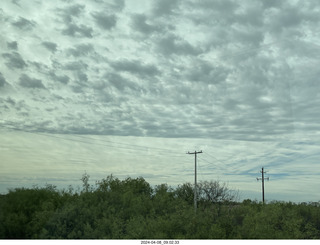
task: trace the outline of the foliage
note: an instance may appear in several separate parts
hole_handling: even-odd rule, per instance
[[[71,187],[67,190],[58,191],[55,186],[48,185],[42,188],[36,187],[31,189],[21,188],[10,190],[8,194],[0,196],[0,239],[143,239],[320,239],[320,203],[305,203],[299,204],[280,202],[275,202],[264,204],[249,200],[239,202],[237,192],[229,189],[226,184],[215,181],[200,182],[198,188],[198,208],[195,214],[193,205],[194,189],[190,183],[183,184],[174,189],[166,184],[162,184],[152,187],[142,178],[128,178],[121,180],[111,175],[93,185],[89,184],[89,175],[85,173],[82,177],[83,191],[75,192]]]
[[[221,183],[218,181],[203,181],[199,183],[198,187],[198,191],[199,199],[203,201],[206,201],[211,203],[224,202],[228,202],[237,201],[238,199],[238,191],[230,190],[227,185],[226,183]]]

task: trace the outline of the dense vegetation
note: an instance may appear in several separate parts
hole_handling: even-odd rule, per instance
[[[8,194],[0,196],[0,239],[7,239],[13,238],[36,239],[177,239],[320,239],[320,207],[319,203],[298,204],[279,202],[264,204],[249,200],[236,203],[237,193],[228,189],[226,185],[215,182],[203,182],[199,184],[199,198],[197,214],[195,214],[193,203],[193,188],[191,184],[184,184],[174,189],[164,184],[157,186],[153,188],[142,178],[120,180],[111,176],[98,182],[93,186],[89,185],[89,177],[86,173],[82,178],[83,184],[83,190],[77,193],[71,189],[59,191],[53,186],[35,187],[31,189],[21,188],[10,190]]]

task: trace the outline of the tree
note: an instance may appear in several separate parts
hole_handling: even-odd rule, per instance
[[[89,181],[90,175],[89,175],[85,172],[82,176],[81,180],[83,183],[83,187],[85,192],[89,192],[90,186]]]
[[[18,188],[9,191],[9,193],[3,198],[0,212],[3,212],[0,222],[4,224],[3,229],[0,233],[6,238],[37,238],[37,236],[48,219],[60,204],[60,198],[59,194],[56,190],[56,186],[48,185],[43,188],[34,187],[33,189],[22,188]]]
[[[221,183],[218,181],[201,181],[198,185],[198,200],[212,203],[223,202],[234,202],[238,201],[239,197],[239,195],[238,191],[233,190],[229,189],[227,184],[225,183]]]
[[[194,199],[194,189],[192,184],[190,183],[186,183],[182,185],[180,185],[176,188],[175,193],[176,197],[185,200],[189,205],[193,205]]]
[[[229,202],[234,202],[238,201],[239,197],[238,191],[233,190],[229,189],[228,185],[225,183],[221,183],[218,181],[202,181],[197,184],[197,198],[200,203],[206,203]],[[176,196],[185,200],[191,205],[194,201],[194,186],[190,183],[186,183],[182,185],[179,185],[175,192]]]
[[[198,187],[199,193],[198,198],[199,208],[195,214],[193,206],[194,186],[189,183],[181,185],[174,189],[166,184],[157,185],[153,188],[142,178],[128,178],[122,180],[109,176],[105,179],[98,181],[95,188],[88,183],[89,175],[83,174],[83,188],[82,192],[74,192],[71,187],[68,191],[57,191],[55,186],[48,185],[44,188],[34,187],[33,189],[19,188],[10,191],[5,195],[0,195],[0,239],[14,238],[35,239],[139,239],[280,239],[320,239],[320,208],[319,203],[299,204],[280,202],[272,202],[264,205],[255,201],[245,200],[241,203],[237,202],[238,191],[230,190],[226,184],[215,181],[206,181],[200,182]]]

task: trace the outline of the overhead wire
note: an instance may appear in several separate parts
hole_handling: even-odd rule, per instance
[[[130,144],[119,142],[103,140],[95,139],[89,137],[85,137],[81,135],[67,135],[70,136],[82,137],[81,138],[92,140],[89,143],[88,141],[71,138],[64,137],[51,134],[28,131],[16,128],[11,128],[5,127],[6,129],[23,132],[26,133],[39,135],[54,138],[70,141],[78,142],[92,145],[92,144],[96,145],[105,146],[113,148],[129,150],[138,151],[142,151],[146,152],[150,150],[161,152],[165,152],[170,154],[175,153],[177,158],[178,157],[179,157],[178,153],[171,150],[162,148],[146,146],[138,145],[134,144]],[[127,146],[127,147],[111,145],[109,144],[103,144],[95,142],[91,142],[93,141],[99,141],[106,142],[123,145]],[[182,152],[181,155],[182,157]]]
[[[36,132],[32,132],[10,127],[11,128],[5,127],[1,127],[8,130],[24,132],[25,133],[33,134],[47,137],[56,138],[56,139],[82,143],[86,144],[103,146],[112,147],[117,149],[121,149],[128,150],[128,146],[127,147],[110,145],[111,144],[104,144],[90,141],[75,139],[74,138],[62,137],[51,134],[48,134]],[[190,182],[188,181],[180,175],[170,175],[169,179],[172,178],[177,178],[181,180],[186,183],[186,182]],[[179,160],[180,161],[174,160],[175,165],[176,164],[180,164],[182,166],[186,164],[188,162]],[[152,147],[153,151],[157,151],[161,150],[162,153],[164,149],[167,153],[168,153],[167,149],[162,148]],[[137,148],[131,148],[130,150],[135,152],[133,153],[136,154],[136,151],[146,151],[145,149]],[[163,156],[157,154],[153,154],[151,159],[155,159],[160,158]],[[180,157],[180,158],[185,155],[185,153],[181,153],[181,155],[177,155],[175,156],[169,155],[169,158],[176,157]],[[84,137],[82,138],[87,139],[94,140],[93,138]],[[141,145],[131,145],[133,146],[142,147]],[[118,142],[108,141],[111,143],[120,143]],[[121,143],[124,145],[132,146],[129,144]],[[143,154],[143,156],[148,156],[145,154]],[[173,153],[177,154],[176,152]],[[139,155],[141,156],[140,152]]]
[[[122,149],[128,151],[135,151],[133,152],[140,151],[145,152],[145,153],[150,151],[154,153],[155,152],[161,153],[165,152],[167,154],[171,154],[170,157],[180,158],[185,154],[183,153],[179,154],[176,152],[167,149],[156,147],[152,147],[125,143],[112,141],[108,140],[98,139],[94,139],[90,137],[86,137],[82,135],[68,135],[70,136],[74,136],[86,139],[91,141],[90,142],[83,140],[76,139],[67,137],[63,137],[52,134],[42,133],[24,130],[16,128],[10,127],[11,128],[5,127],[5,128],[10,130],[19,131],[32,134],[64,140],[82,143],[86,144],[104,146],[118,149]],[[217,158],[205,151],[204,153],[210,157],[223,164],[222,165],[218,165],[200,156],[200,160],[201,159],[210,165],[213,165],[221,170],[226,169],[238,170],[239,169],[226,163]],[[120,146],[117,145],[103,144],[94,141],[98,141],[105,142],[115,144],[119,144]],[[178,164],[185,164],[185,160],[184,162],[179,161]],[[160,158],[156,155],[152,155],[153,158]],[[145,154],[144,154],[144,156],[150,156]],[[174,163],[177,163],[176,159]]]
[[[167,149],[155,147],[150,147],[139,145],[130,144],[119,142],[112,141],[108,140],[103,140],[101,139],[97,141],[119,144],[123,146],[118,146],[107,144],[103,144],[95,142],[91,142],[97,140],[90,137],[86,137],[82,135],[70,135],[90,140],[90,142],[88,141],[71,138],[63,137],[51,134],[42,133],[23,130],[16,128],[11,128],[5,128],[10,130],[21,131],[27,133],[34,134],[47,137],[56,138],[62,140],[77,142],[86,144],[104,146],[118,149],[122,149],[136,152],[137,151],[149,152],[149,149],[152,149],[152,152],[156,151],[164,152],[164,151],[168,154],[177,154],[177,152],[174,152]],[[230,169],[230,166],[224,162],[213,156],[206,151],[205,150],[204,154],[212,158],[221,163],[222,163],[222,165],[218,165],[212,162],[201,156],[200,155],[199,161],[200,159],[209,164],[206,166],[211,166],[213,165],[219,169],[219,171],[223,170],[224,169]],[[170,155],[170,157],[176,157],[180,158],[182,157],[184,153],[183,153],[179,155]],[[177,162],[175,159],[175,164],[186,164],[186,161],[181,161]],[[157,158],[161,157],[157,155],[153,155],[152,158]],[[237,170],[237,168],[231,166],[232,170]],[[142,155],[146,156],[148,155],[144,154]]]
[[[112,141],[102,140],[99,141],[113,143],[117,144],[121,144],[122,146],[117,145],[117,146],[113,145],[94,142],[95,140],[94,138],[77,135],[75,135],[85,139],[89,139],[89,141],[85,140],[81,140],[67,137],[63,137],[51,134],[27,131],[16,128],[11,128],[13,127],[7,128],[6,126],[6,129],[28,133],[47,137],[56,138],[56,139],[82,143],[86,144],[104,146],[113,148],[126,150],[126,154],[137,154],[136,151],[144,152],[144,154],[139,153],[139,156],[144,156],[144,157],[148,156],[150,157],[151,156],[146,153],[150,150],[153,154],[152,153],[152,158],[153,160],[158,159],[163,159],[164,156],[169,154],[169,158],[180,158],[180,159],[179,161],[178,159],[174,160],[174,164],[178,164],[183,165],[187,163],[185,161],[181,161],[182,156],[186,155],[182,152],[179,156],[177,152],[174,152],[167,149],[155,147],[150,147],[138,145],[124,143]],[[166,152],[166,155],[161,153]],[[129,151],[134,151],[132,152],[127,152]],[[68,135],[71,136],[75,136],[73,135]],[[185,181],[186,182],[184,178],[183,181]],[[126,147],[123,146],[125,145]]]
[[[199,158],[197,162],[198,168],[199,166],[199,171],[196,172],[199,173],[202,180],[203,180],[207,179],[205,178],[203,173],[204,171],[202,167],[202,163],[201,160],[203,159]]]
[[[95,139],[90,137],[86,137],[83,135],[74,135],[72,136],[83,138],[92,140],[97,141],[112,143],[122,145],[133,147],[142,148],[141,150],[150,150],[148,149],[159,151],[168,153],[172,153],[177,154],[177,152],[173,151],[172,150],[163,148],[155,147],[141,145],[131,144],[119,142],[108,140],[99,139]]]
[[[105,142],[124,146],[128,146],[130,148],[126,148],[119,146],[108,145],[95,143],[97,145],[103,145],[115,148],[126,149],[138,150],[143,151],[147,151],[151,150],[160,152],[164,152],[170,154],[174,154],[178,157],[182,156],[185,153],[180,153],[180,154],[176,151],[174,151],[171,149],[162,148],[158,147],[142,145],[132,144],[102,139],[100,139],[84,136],[86,135],[72,134],[64,134],[73,137],[78,137],[83,138],[88,140]],[[75,141],[84,143],[88,143],[81,140],[62,137],[56,135],[62,135],[60,134],[51,134],[45,133],[26,130],[20,129],[14,126],[12,127],[7,127],[3,125],[0,125],[1,128],[1,126],[4,128],[11,130],[19,131],[23,132],[36,134],[45,136],[58,138],[71,141]],[[98,135],[96,136],[100,136],[102,135]],[[104,135],[102,136],[106,136],[108,135]],[[45,129],[42,130],[45,131]]]
[[[227,164],[223,162],[210,154],[206,151],[205,150],[205,154],[213,158],[217,161],[223,164]]]
[[[204,166],[213,166],[217,168],[221,169],[221,167],[212,162],[209,161],[203,157],[200,157],[201,159],[202,160],[208,164]]]
[[[239,170],[239,167],[231,166],[231,165],[224,162],[218,159],[210,154],[206,151],[205,154],[211,157],[217,161],[223,164],[221,165],[217,165],[214,163],[210,161],[203,159],[205,161],[210,164],[215,166],[219,168],[219,171],[224,171],[222,170],[228,171],[233,170],[231,171],[235,171]]]

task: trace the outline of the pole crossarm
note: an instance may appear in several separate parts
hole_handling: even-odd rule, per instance
[[[189,152],[185,154],[196,154],[203,153],[202,150],[200,151],[196,152],[198,151],[192,152],[191,152],[187,151]]]

